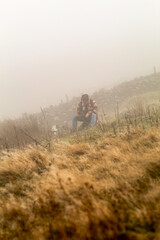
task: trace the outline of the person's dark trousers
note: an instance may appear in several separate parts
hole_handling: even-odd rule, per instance
[[[72,131],[76,131],[77,129],[77,122],[79,121],[89,123],[91,124],[91,127],[95,126],[96,122],[96,115],[97,114],[93,113],[87,118],[84,117],[86,116],[74,116],[72,122]]]

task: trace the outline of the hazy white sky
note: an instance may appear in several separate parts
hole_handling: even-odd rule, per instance
[[[160,0],[0,0],[0,119],[11,117],[16,117],[25,112],[39,112],[40,107],[45,107],[59,103],[61,99],[65,99],[65,93],[69,96],[77,95],[83,92],[87,92],[91,93],[97,89],[114,85],[119,82],[132,79],[141,75],[151,74],[154,65],[159,72],[160,70]]]

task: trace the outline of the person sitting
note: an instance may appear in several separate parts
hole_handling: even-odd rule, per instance
[[[77,130],[77,122],[79,121],[83,122],[82,126],[81,128],[89,126],[92,127],[94,127],[97,121],[97,112],[98,110],[97,105],[95,101],[89,98],[88,94],[83,94],[81,98],[81,100],[78,104],[77,111],[77,115],[73,117],[72,124],[72,128],[73,132]]]

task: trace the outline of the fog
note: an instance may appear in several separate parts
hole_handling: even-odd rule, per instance
[[[151,74],[154,66],[160,72],[160,0],[26,0],[1,0],[0,3],[0,113],[0,119],[19,117],[23,113],[28,113],[39,112],[41,107],[43,108],[60,103],[61,99],[65,100],[66,93],[69,98],[81,95],[81,93],[91,93],[102,88],[108,88],[125,81],[144,75]]]

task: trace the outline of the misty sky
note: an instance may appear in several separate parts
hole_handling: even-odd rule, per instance
[[[0,119],[17,117],[26,112],[31,113],[40,111],[40,107],[45,107],[59,103],[61,99],[65,100],[65,93],[70,97],[77,96],[82,93],[91,93],[103,87],[110,87],[120,82],[133,79],[142,75],[152,74],[154,65],[159,72],[160,70],[160,0],[0,0]]]

